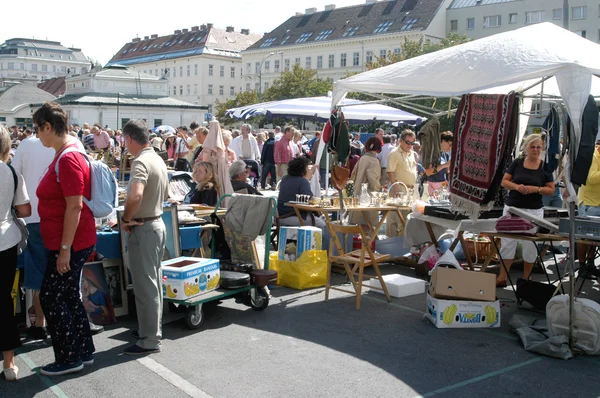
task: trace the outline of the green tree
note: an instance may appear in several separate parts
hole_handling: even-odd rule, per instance
[[[235,119],[226,116],[226,110],[234,108],[259,103],[258,94],[254,91],[242,91],[237,94],[235,98],[228,100],[224,102],[216,101],[216,116],[219,121],[223,125],[231,124]]]
[[[305,69],[295,64],[291,71],[283,72],[280,78],[274,81],[273,85],[263,93],[262,101],[274,101],[287,99],[298,98],[321,96],[327,95],[328,91],[332,90],[332,82],[326,79],[319,78],[316,70],[310,69]]]

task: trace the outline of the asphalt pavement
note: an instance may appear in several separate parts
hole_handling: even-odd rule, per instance
[[[600,395],[600,358],[582,356],[566,361],[537,355],[525,351],[516,335],[509,330],[508,322],[514,313],[537,317],[543,314],[517,308],[511,289],[498,289],[498,295],[502,300],[502,327],[495,329],[437,329],[424,318],[425,294],[394,299],[388,304],[380,293],[364,293],[360,311],[356,311],[354,296],[332,290],[329,302],[324,302],[324,288],[301,291],[278,287],[272,289],[271,303],[265,311],[257,312],[232,299],[205,306],[205,319],[202,329],[189,331],[176,314],[166,314],[162,352],[141,358],[122,355],[123,349],[134,342],[130,332],[137,327],[133,316],[120,317],[117,324],[107,326],[106,331],[94,337],[97,352],[95,364],[76,375],[48,378],[39,374],[39,367],[51,362],[54,356],[49,341],[27,341],[18,352],[19,381],[15,383],[0,382],[0,397],[248,397],[431,397],[501,397],[516,396],[539,397],[596,397]],[[599,300],[598,284],[587,281],[582,296]],[[388,263],[382,267],[384,272],[414,275],[413,270]],[[335,276],[334,283],[345,283],[344,276]]]

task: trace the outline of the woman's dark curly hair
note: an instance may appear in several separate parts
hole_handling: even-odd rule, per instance
[[[288,176],[295,176],[304,177],[308,171],[307,167],[310,163],[309,159],[305,157],[299,157],[290,161],[288,165]]]

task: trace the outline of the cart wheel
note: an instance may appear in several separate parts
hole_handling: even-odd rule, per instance
[[[188,328],[192,330],[200,328],[204,320],[204,312],[201,303],[200,305],[189,307],[187,310],[184,319],[185,323]]]
[[[264,287],[258,287],[249,291],[250,305],[254,310],[258,311],[262,311],[268,307],[269,302],[269,298],[267,293]]]

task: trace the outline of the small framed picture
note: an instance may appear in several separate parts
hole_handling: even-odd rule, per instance
[[[123,316],[128,314],[127,295],[126,288],[123,282],[123,272],[121,269],[123,266],[119,260],[105,260],[103,263],[106,281],[108,286],[109,295],[112,301],[115,314],[115,316]]]
[[[166,230],[166,239],[164,252],[162,261],[180,257],[181,253],[179,229],[177,206],[170,206],[166,207],[163,207],[163,213],[162,217]]]
[[[97,325],[106,325],[116,322],[116,318],[112,300],[110,294],[110,289],[106,279],[104,267],[102,260],[97,262],[92,262],[84,264],[81,280],[81,294],[83,303],[90,320]]]

